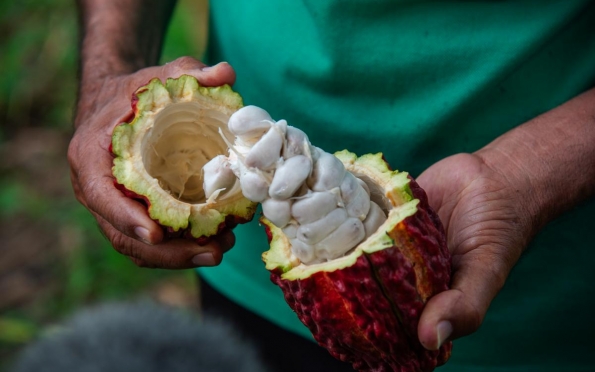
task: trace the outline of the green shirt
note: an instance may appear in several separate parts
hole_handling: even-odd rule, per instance
[[[454,153],[475,151],[508,130],[564,102],[592,86],[595,81],[595,3],[587,1],[444,1],[440,2],[373,0],[219,0],[211,2],[211,28],[208,59],[212,62],[222,60],[230,62],[237,72],[236,88],[247,103],[263,107],[277,120],[283,119],[307,132],[312,143],[330,152],[346,148],[358,154],[382,151],[392,166],[416,176],[433,163]],[[595,201],[591,200],[548,225],[535,239],[512,272],[503,290],[495,299],[479,332],[455,342],[452,358],[441,371],[595,371],[594,357],[595,255],[594,230]],[[201,269],[201,274],[226,296],[284,328],[311,337],[284,301],[280,290],[270,282],[260,256],[268,247],[263,229],[255,222],[236,228],[237,242],[218,268]]]

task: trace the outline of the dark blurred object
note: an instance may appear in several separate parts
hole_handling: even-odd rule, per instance
[[[253,340],[254,344],[262,351],[262,358],[272,370],[282,372],[354,372],[351,364],[343,362],[331,356],[327,350],[316,343],[313,338],[307,339],[297,334],[280,327],[232,301],[216,290],[204,280],[200,280],[200,286],[202,309],[209,313],[217,314],[233,325],[234,329]]]
[[[190,313],[149,302],[142,302],[133,304],[112,304],[81,312],[58,329],[45,335],[25,349],[15,365],[14,372],[64,372],[68,371],[89,372],[133,372],[137,371],[150,372],[186,372],[190,371],[211,372],[262,372],[267,370],[259,359],[257,351],[237,334],[231,327],[220,320],[209,316],[198,319]]]

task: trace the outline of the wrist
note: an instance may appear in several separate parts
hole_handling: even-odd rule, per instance
[[[80,64],[81,82],[93,84],[107,77],[129,74],[143,68],[157,64],[159,59],[162,44],[166,29],[176,1],[160,0],[79,0],[79,10],[81,22],[81,57]]]
[[[544,173],[535,162],[529,160],[531,155],[527,154],[523,157],[512,156],[504,146],[494,146],[490,144],[474,153],[492,173],[501,181],[506,193],[512,201],[516,208],[514,219],[518,224],[518,228],[527,239],[526,244],[548,222],[553,218],[553,213],[549,205],[542,182]],[[534,168],[528,165],[534,163]]]
[[[499,137],[476,153],[488,167],[497,172],[508,180],[511,190],[528,216],[533,234],[557,216],[586,199],[595,195],[595,89],[583,94],[550,111],[545,113]]]

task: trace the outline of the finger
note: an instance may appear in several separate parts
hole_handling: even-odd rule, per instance
[[[185,74],[196,77],[200,84],[207,86],[220,86],[225,84],[232,85],[235,81],[236,77],[234,69],[225,61],[213,66],[207,66],[201,62],[190,57],[182,57],[163,66],[163,73],[164,77],[178,77]]]
[[[221,62],[213,66],[209,66],[202,69],[202,75],[197,77],[200,83],[206,86],[218,86],[226,84],[231,85],[235,83],[236,76],[235,71],[229,63],[225,62]]]
[[[79,188],[84,197],[86,207],[97,215],[108,221],[111,226],[115,228],[120,232],[131,238],[140,240],[147,244],[159,244],[163,239],[163,229],[154,221],[149,216],[146,208],[143,204],[126,196],[114,186],[114,179],[110,176],[100,175],[79,179]]]
[[[222,261],[223,249],[218,241],[214,240],[202,246],[193,241],[185,239],[174,239],[155,245],[148,245],[131,238],[121,233],[100,216],[95,215],[99,225],[108,239],[116,250],[120,253],[135,259],[132,261],[140,266],[170,269],[181,269],[192,268],[202,266],[216,266]]]
[[[461,257],[459,261],[453,261],[454,273],[451,289],[440,293],[430,299],[423,310],[418,327],[418,334],[420,342],[429,350],[437,350],[445,341],[470,334],[476,331],[481,324],[491,302],[503,285],[509,270],[506,264],[500,261],[495,254],[489,253],[490,249],[479,248]]]
[[[108,221],[121,232],[136,239],[140,239],[149,244],[156,244],[163,240],[163,229],[150,218],[144,205],[125,196],[121,191],[117,190],[114,184],[114,179],[111,173],[112,159],[106,149],[98,149],[94,152],[87,149],[99,146],[97,144],[77,143],[73,141],[69,149],[68,155],[71,166],[71,177],[76,197],[84,206]],[[81,163],[81,159],[89,159],[89,153],[95,153],[95,160]]]
[[[224,253],[230,250],[235,244],[235,236],[231,230],[232,229],[225,229],[219,233],[214,239],[219,246],[222,252],[223,253]]]

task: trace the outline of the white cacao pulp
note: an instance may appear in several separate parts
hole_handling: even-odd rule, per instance
[[[342,162],[333,155],[311,145],[306,134],[299,129],[287,125],[285,119],[275,122],[266,111],[254,106],[247,106],[232,114],[227,126],[235,137],[234,144],[228,143],[230,151],[229,157],[217,156],[203,167],[205,196],[211,200],[217,198],[218,193],[233,186],[235,182],[230,176],[230,171],[239,179],[242,192],[247,199],[262,203],[264,216],[285,232],[292,245],[292,252],[303,264],[311,264],[335,259],[344,255],[373,233],[386,219],[386,213],[371,199],[368,185],[346,170]]]

